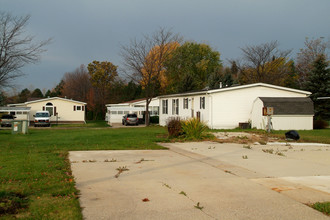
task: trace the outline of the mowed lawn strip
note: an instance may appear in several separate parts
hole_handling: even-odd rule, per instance
[[[156,144],[157,141],[162,141],[166,135],[166,128],[156,127],[111,129],[107,128],[95,129],[65,129],[61,130],[55,129],[30,129],[28,135],[12,135],[10,130],[0,130],[0,213],[0,219],[7,219],[19,218],[32,219],[82,219],[81,212],[78,200],[78,193],[74,186],[74,182],[68,159],[68,151],[81,150],[129,150],[152,149],[164,149]],[[10,212],[13,214],[4,214],[4,212]]]

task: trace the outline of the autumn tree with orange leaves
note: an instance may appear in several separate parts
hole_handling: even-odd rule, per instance
[[[128,76],[129,76],[136,81],[140,82],[143,87],[146,101],[146,106],[145,121],[146,125],[149,125],[149,105],[153,97],[157,96],[159,93],[159,88],[166,86],[166,81],[164,71],[164,63],[168,58],[173,50],[181,41],[181,37],[164,28],[161,28],[150,36],[144,36],[142,40],[136,40],[138,39],[131,40],[130,45],[121,47],[121,53],[124,63],[125,70]]]

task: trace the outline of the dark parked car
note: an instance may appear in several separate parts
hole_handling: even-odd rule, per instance
[[[124,117],[123,115],[122,124],[127,126],[128,125],[138,125],[138,118],[136,114],[126,114]]]
[[[1,118],[1,127],[6,127],[4,126],[8,127],[11,127],[12,122],[16,117],[12,115],[4,114],[6,115],[2,115]]]

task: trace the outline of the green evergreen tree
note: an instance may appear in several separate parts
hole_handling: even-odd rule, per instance
[[[31,97],[36,98],[43,98],[44,97],[40,89],[38,88],[36,89],[31,93]]]
[[[308,80],[306,83],[305,88],[308,91],[312,92],[311,98],[314,102],[315,116],[316,119],[330,120],[330,99],[317,99],[323,97],[330,97],[330,74],[329,63],[326,59],[325,55],[321,54],[316,59],[313,63],[311,72],[309,73]]]
[[[31,97],[31,93],[29,89],[26,88],[21,91],[21,92],[18,96],[18,101],[21,103],[23,103],[27,101],[27,99]]]

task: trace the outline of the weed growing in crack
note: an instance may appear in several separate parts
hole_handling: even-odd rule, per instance
[[[273,154],[274,150],[272,149],[262,149],[263,152]]]
[[[200,206],[200,203],[198,201],[197,203],[194,207],[200,210],[201,210],[205,207]]]
[[[118,178],[121,173],[125,171],[128,171],[129,169],[125,167],[127,166],[122,166],[124,167],[119,167],[115,170],[118,170],[118,172],[115,176],[115,178]]]
[[[140,161],[134,163],[138,164],[145,161],[155,161],[153,160],[146,160],[143,158],[141,158]]]
[[[243,155],[242,158],[244,159],[248,159],[248,156],[247,155]]]
[[[164,183],[163,182],[163,186],[167,187],[167,188],[171,189],[171,188],[168,184]]]
[[[181,194],[185,196],[187,196],[187,194],[183,191],[182,191],[178,194]]]
[[[243,145],[243,148],[247,149],[251,149],[253,148],[249,145]]]
[[[277,155],[282,156],[286,156],[284,154],[277,149],[278,150],[274,153]]]
[[[104,160],[104,162],[117,162],[117,160],[113,158],[111,160],[107,159]]]

